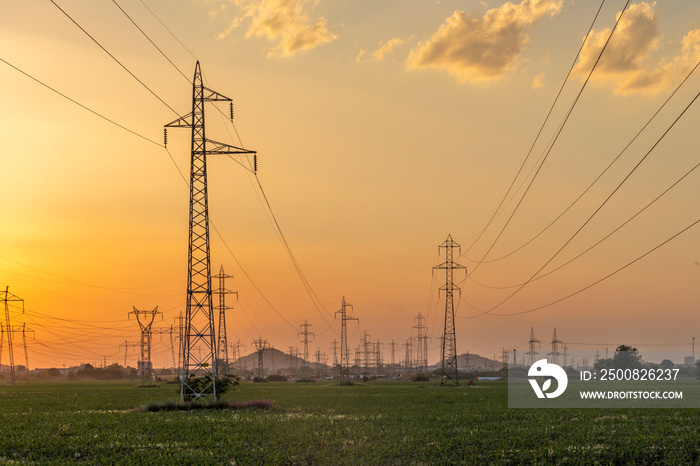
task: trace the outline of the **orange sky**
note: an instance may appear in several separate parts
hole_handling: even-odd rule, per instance
[[[463,247],[459,261],[468,267],[469,279],[457,273],[463,292],[457,311],[457,350],[491,356],[507,347],[525,351],[530,328],[545,342],[555,326],[562,341],[608,344],[667,345],[669,350],[689,353],[695,331],[700,272],[699,230],[695,227],[623,271],[572,298],[534,312],[526,312],[581,290],[656,247],[698,219],[698,174],[694,172],[624,228],[572,264],[528,285],[488,315],[481,316],[531,277],[567,242],[658,140],[700,90],[700,76],[693,74],[658,116],[592,189],[549,230],[512,255],[567,208],[624,148],[700,59],[700,5],[693,1],[632,3],[526,197],[484,262],[476,268],[500,232],[584,82],[624,3],[607,1],[538,143],[515,184],[519,191],[474,245],[524,160],[595,15],[598,3],[561,0],[405,2],[394,0],[374,4],[301,0],[206,0],[179,2],[177,10],[162,0],[120,0],[122,7],[188,78],[198,58],[208,86],[235,99],[235,128],[244,145],[259,152],[259,178],[290,247],[323,307],[315,308],[274,229],[254,178],[229,158],[212,158],[209,163],[210,215],[236,258],[212,232],[212,266],[215,274],[222,263],[240,297],[229,315],[229,339],[248,345],[260,335],[282,350],[298,344],[297,328],[307,318],[317,336],[311,346],[327,352],[339,329],[332,317],[345,295],[360,322],[351,332],[351,349],[364,331],[382,342],[406,343],[416,314],[426,315],[431,337],[430,362],[436,362],[445,302],[436,293],[445,277],[431,269],[442,261],[437,248],[450,233]],[[169,327],[185,305],[188,191],[167,152],[61,97],[0,62],[3,220],[0,230],[0,283],[25,300],[26,314],[12,308],[13,325],[24,323],[36,332],[29,342],[31,367],[104,361],[124,363],[119,343],[138,340],[138,325],[127,317],[133,306],[164,311],[158,327]],[[163,126],[178,117],[100,49],[51,2],[0,6],[1,58],[98,113],[160,144]],[[544,274],[575,257],[623,223],[697,164],[698,108],[692,106],[617,193],[544,270]],[[192,87],[111,2],[55,2],[177,113],[190,112]],[[189,170],[189,133],[171,129],[168,146],[180,171]],[[208,111],[209,137],[239,144],[236,134],[211,106]],[[156,337],[153,360],[157,366],[172,364],[168,339]],[[147,9],[147,5],[188,49],[184,49]]]

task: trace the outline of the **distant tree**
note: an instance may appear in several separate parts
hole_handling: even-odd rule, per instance
[[[27,370],[26,366],[20,364],[16,366],[16,371],[19,372],[26,372]]]
[[[674,366],[674,362],[668,359],[664,359],[660,364],[659,367],[662,369],[672,369]]]
[[[642,367],[641,360],[641,355],[638,354],[637,348],[625,345],[621,345],[616,348],[615,354],[612,359],[612,367],[616,369],[628,369],[640,368]]]
[[[54,378],[62,376],[59,370],[60,369],[55,368],[51,368],[46,371],[46,375],[51,378]]]

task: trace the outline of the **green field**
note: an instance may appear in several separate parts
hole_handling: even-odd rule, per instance
[[[441,388],[432,383],[398,382],[357,382],[352,386],[339,386],[335,382],[243,384],[226,398],[233,400],[271,399],[275,406],[267,411],[262,409],[141,412],[131,410],[148,403],[178,399],[176,384],[164,384],[154,388],[140,388],[133,382],[65,382],[0,385],[0,463],[177,464],[537,464],[549,463],[580,464],[700,464],[700,414],[697,410],[643,409],[562,409],[532,410],[507,408],[507,384],[503,382],[484,382],[471,387]]]

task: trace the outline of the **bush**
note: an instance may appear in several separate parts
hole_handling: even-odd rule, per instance
[[[286,377],[282,375],[275,374],[267,377],[267,381],[272,382],[287,382],[287,378]]]
[[[195,394],[207,392],[212,384],[212,376],[208,374],[200,377],[191,376],[186,379],[184,387],[185,391],[184,396],[185,401],[191,401],[195,399]],[[240,382],[238,377],[230,375],[224,375],[224,376],[216,378],[216,399],[220,400],[221,396],[229,391],[236,390]]]

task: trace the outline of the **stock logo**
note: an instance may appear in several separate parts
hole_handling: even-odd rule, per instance
[[[557,382],[557,386],[556,390],[550,393],[546,392],[551,388],[552,379],[549,378],[544,381],[541,387],[536,379],[529,378],[528,380],[538,398],[555,398],[561,395],[566,389],[568,382],[568,378],[566,372],[559,365],[548,363],[546,359],[541,359],[534,363],[530,368],[528,372],[528,377],[553,377]]]

